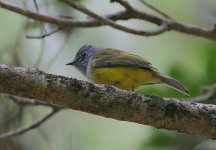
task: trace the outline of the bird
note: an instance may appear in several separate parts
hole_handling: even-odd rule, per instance
[[[169,76],[162,73],[157,69],[153,67],[151,63],[142,57],[134,54],[113,48],[103,48],[92,45],[84,44],[78,51],[75,56],[75,58],[72,62],[65,64],[74,66],[85,76],[91,81],[96,84],[112,85],[118,88],[129,91],[133,91],[141,86],[153,84],[158,84],[163,83],[175,89],[184,94],[189,96],[188,90],[177,80]]]

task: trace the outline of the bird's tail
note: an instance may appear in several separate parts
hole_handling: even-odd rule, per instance
[[[160,79],[162,83],[164,83],[169,86],[175,89],[188,96],[190,95],[185,87],[178,81],[172,78],[165,75],[160,74],[162,73],[157,73],[156,76]]]

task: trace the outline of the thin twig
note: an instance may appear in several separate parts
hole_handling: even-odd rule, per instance
[[[204,102],[208,100],[210,100],[216,98],[216,93],[214,91],[210,91],[197,97],[191,98],[193,99],[190,101],[196,102],[200,102],[198,103],[203,102]]]
[[[170,16],[163,12],[158,9],[145,1],[146,0],[138,0],[145,5],[159,14],[166,18],[172,18]]]
[[[116,2],[123,6],[123,8],[124,6],[126,10],[128,11],[132,11],[135,9],[129,4],[130,3],[124,0],[110,0],[111,3]]]
[[[59,0],[67,4],[73,8],[82,12],[87,15],[92,17],[99,21],[103,24],[109,25],[110,26],[114,28],[125,32],[134,34],[139,35],[143,35],[148,36],[157,35],[162,33],[168,30],[168,26],[167,26],[165,21],[164,24],[157,29],[153,30],[145,31],[141,30],[137,30],[124,26],[120,25],[109,19],[99,15],[88,9],[79,3],[74,1],[66,0]]]
[[[202,94],[196,97],[190,99],[186,99],[186,100],[196,102],[204,102],[208,100],[211,100],[216,99],[216,84],[212,84],[214,85],[204,86],[201,88],[202,93],[201,91]]]
[[[41,63],[44,53],[45,49],[45,40],[41,40],[40,45],[40,52],[38,56],[38,58],[34,66],[38,67]],[[42,35],[45,31],[46,33],[46,30],[44,25],[40,20],[40,32]],[[37,13],[39,13],[39,8],[36,0],[33,0],[34,5]]]
[[[36,0],[33,0],[33,3],[35,7],[37,13],[39,13],[39,8]],[[46,33],[46,29],[42,22],[40,22],[41,26],[41,34],[44,30]]]
[[[51,31],[51,32],[40,35],[36,36],[26,35],[26,38],[33,39],[41,39],[51,35],[63,29],[62,27],[59,27],[53,31]]]
[[[40,139],[42,139],[46,145],[47,145],[49,150],[56,150],[55,143],[53,143],[51,139],[53,138],[48,135],[50,134],[46,134],[46,129],[44,129],[40,127],[39,128],[38,126],[37,131],[40,136]],[[36,119],[37,118],[35,112],[33,111],[30,112],[32,119]]]
[[[36,0],[33,0],[33,2],[37,12],[39,12],[39,10]]]
[[[43,117],[39,119],[33,123],[17,129],[9,131],[4,133],[0,133],[0,139],[7,138],[11,137],[18,136],[27,132],[31,130],[36,128],[46,121],[58,112],[59,112],[60,109],[52,109],[52,111]]]
[[[55,109],[61,109],[65,108],[57,105],[48,103],[41,101],[33,99],[29,99],[22,97],[9,95],[9,98],[15,102],[16,103],[22,105],[27,105],[38,106],[42,106],[40,105],[44,106],[51,107]]]

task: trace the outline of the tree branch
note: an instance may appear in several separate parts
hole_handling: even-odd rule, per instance
[[[0,139],[8,138],[21,135],[40,126],[41,125],[53,116],[59,111],[66,107],[60,107],[56,105],[47,103],[45,102],[32,99],[28,99],[23,97],[9,95],[9,98],[15,102],[16,103],[20,105],[25,105],[30,106],[28,105],[35,106],[44,106],[49,107],[53,110],[46,115],[38,119],[32,123],[23,127],[21,127],[17,129],[12,129],[11,131],[3,132],[5,133],[0,133]]]
[[[192,35],[203,37],[209,39],[216,40],[216,31],[214,26],[211,28],[199,27],[195,25],[187,24],[178,22],[173,19],[167,18],[161,18],[145,12],[141,12],[138,10],[130,6],[129,3],[125,3],[126,2],[119,0],[116,1],[126,8],[125,10],[111,14],[103,16],[98,16],[101,18],[94,19],[92,18],[81,21],[80,20],[61,18],[57,17],[53,17],[30,11],[13,5],[2,1],[3,0],[0,0],[0,7],[4,8],[30,18],[33,19],[54,24],[60,27],[86,27],[84,28],[91,27],[95,27],[107,25],[114,27],[117,29],[122,29],[119,25],[117,26],[115,25],[113,21],[123,20],[136,19],[137,19],[149,22],[155,24],[159,26],[159,28],[152,31],[143,31],[144,33],[138,31],[134,31],[129,29],[124,29],[122,31],[126,30],[126,32],[133,34],[145,36],[156,35],[164,32],[165,31],[171,30],[180,32]],[[150,32],[150,34],[146,34],[145,32]],[[105,21],[106,19],[105,24],[104,23],[104,19]],[[164,25],[168,26],[166,27],[166,29]],[[123,3],[119,3],[121,2],[125,2]]]
[[[20,135],[25,133],[40,126],[43,123],[49,119],[57,113],[60,109],[52,109],[52,111],[46,115],[37,120],[31,124],[25,126],[14,130],[8,131],[10,132],[0,133],[0,139],[12,137]]]
[[[111,20],[97,14],[93,12],[77,2],[69,0],[59,0],[67,4],[73,8],[80,11],[89,16],[92,17],[100,22],[105,25],[108,25],[116,29],[129,33],[137,35],[151,36],[160,34],[168,30],[168,27],[166,23],[165,22],[157,29],[150,31],[137,30],[124,26],[118,24]]]
[[[91,83],[74,79],[70,79],[65,77],[47,74],[37,69],[27,69],[25,68],[2,64],[0,67],[0,92],[29,98],[38,99],[44,102],[71,108],[71,109],[78,110],[114,119],[133,122],[153,126],[153,127],[167,129],[190,134],[197,135],[208,138],[216,139],[216,106],[214,105],[204,104],[178,100],[174,98],[163,98],[155,96],[144,96],[144,95],[132,92],[128,92],[120,90],[111,86],[97,86]]]
[[[83,21],[79,21],[74,19],[63,18],[57,17],[53,17],[45,15],[31,11],[21,8],[18,7],[14,5],[4,2],[3,2],[0,0],[0,7],[7,9],[22,15],[36,20],[50,23],[55,24],[61,27],[95,27],[103,25],[98,21],[94,19],[88,19]],[[121,11],[113,14],[111,14],[104,16],[112,20],[125,20],[129,19],[129,17],[126,12],[127,11]]]

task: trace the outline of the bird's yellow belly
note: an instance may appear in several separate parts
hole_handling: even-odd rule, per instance
[[[142,85],[150,83],[156,83],[161,81],[153,76],[152,77],[152,72],[149,71],[141,68],[127,67],[122,67],[104,68],[98,68],[92,67],[90,71],[92,81],[97,84],[104,84],[113,85],[119,88],[130,91],[135,89]]]

